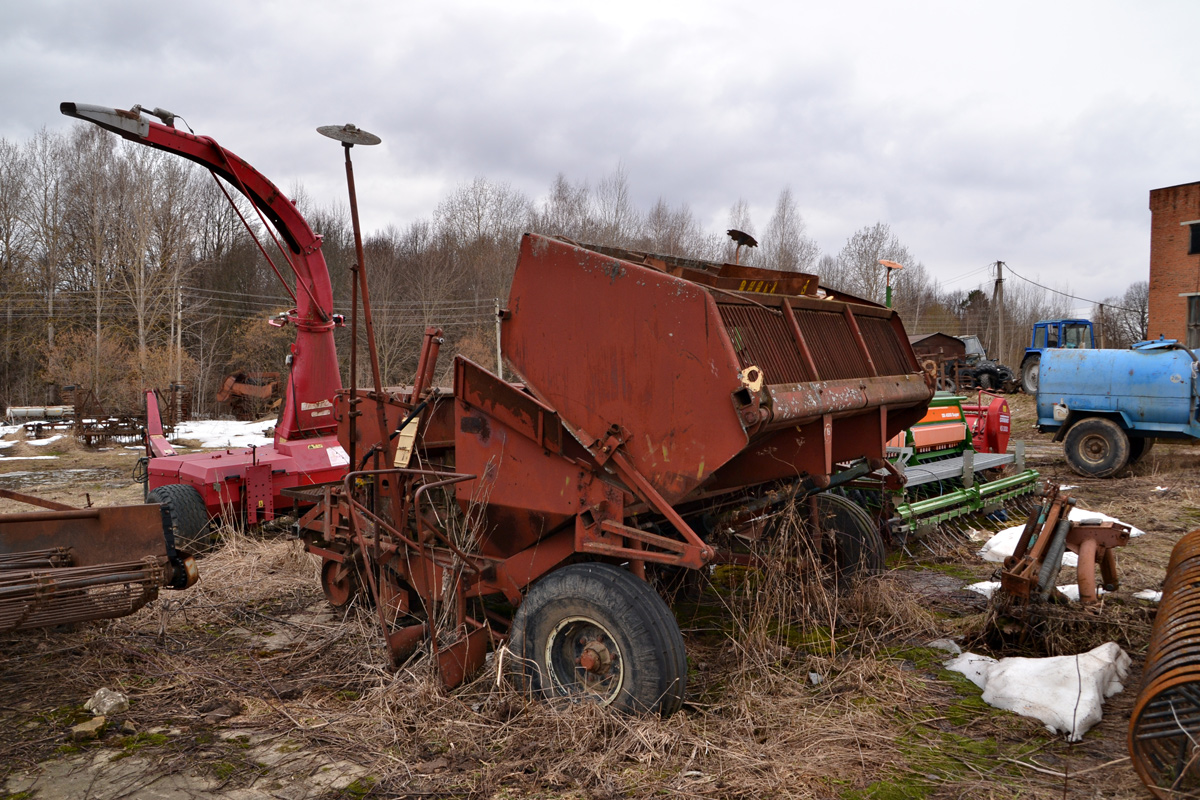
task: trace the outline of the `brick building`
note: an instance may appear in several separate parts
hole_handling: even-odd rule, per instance
[[[1184,342],[1190,348],[1200,348],[1200,182],[1194,182],[1150,191],[1151,234],[1147,338],[1157,338],[1161,335]]]

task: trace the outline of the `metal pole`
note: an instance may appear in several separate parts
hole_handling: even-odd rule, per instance
[[[503,381],[504,375],[503,368],[501,342],[501,328],[500,305],[499,298],[495,298],[495,326],[496,348],[496,373]]]
[[[323,126],[317,129],[319,133],[342,143],[345,151],[345,160],[353,228],[356,247],[356,260],[352,267],[351,332],[349,410],[348,414],[349,442],[348,454],[350,472],[358,469],[356,448],[357,434],[356,419],[359,413],[356,407],[359,401],[357,395],[357,323],[358,289],[361,283],[363,295],[364,321],[366,325],[380,420],[380,435],[386,437],[381,392],[380,379],[363,266],[364,260],[350,151],[354,144],[373,145],[381,143],[379,138],[348,123],[342,126]]]

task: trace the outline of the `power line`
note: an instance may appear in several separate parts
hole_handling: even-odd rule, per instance
[[[941,282],[941,285],[945,286],[987,271],[993,266],[990,263],[983,266],[948,280]]]
[[[1113,309],[1125,311],[1132,313],[1142,313],[1136,309],[1115,305],[1099,301],[1092,300],[1074,295],[1049,287],[1027,278],[1017,273],[1006,263],[1008,267],[1009,273],[1044,290],[1076,300],[1088,303],[1095,306],[1102,306]]]

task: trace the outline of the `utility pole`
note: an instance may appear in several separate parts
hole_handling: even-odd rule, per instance
[[[996,269],[996,277],[994,286],[993,301],[998,327],[998,343],[995,358],[1003,364],[1006,359],[1004,328],[1004,297],[1003,286],[1004,282],[1003,273],[1004,262],[997,260],[994,265]]]

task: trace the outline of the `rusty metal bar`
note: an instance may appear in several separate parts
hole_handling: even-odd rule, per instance
[[[11,490],[0,488],[0,498],[12,499],[23,503],[57,511],[66,511],[79,510],[75,507],[31,495],[26,494]]]

